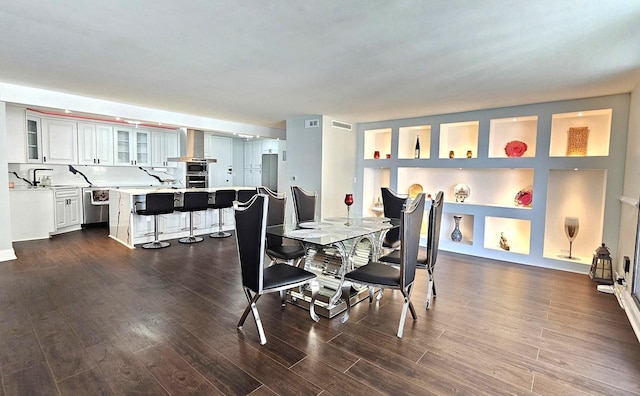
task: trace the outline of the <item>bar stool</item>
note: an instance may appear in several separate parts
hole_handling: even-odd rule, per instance
[[[193,231],[193,212],[198,211],[203,211],[208,209],[208,200],[209,194],[205,191],[199,192],[185,192],[183,196],[183,206],[174,208],[176,211],[185,212],[189,212],[189,226],[190,236],[179,239],[179,242],[187,244],[195,243],[203,241],[203,238],[194,236]]]
[[[145,207],[136,211],[137,215],[150,216],[154,216],[154,241],[143,245],[142,247],[146,249],[156,249],[170,246],[170,242],[161,242],[158,237],[159,233],[158,226],[158,215],[174,213],[174,193],[151,193],[145,195]],[[136,202],[137,204],[141,202]]]
[[[231,234],[222,230],[222,226],[224,223],[224,209],[233,207],[233,201],[236,200],[236,190],[228,189],[223,189],[215,192],[214,197],[214,203],[208,205],[208,208],[218,210],[218,232],[209,235],[210,237],[215,238],[223,238],[230,237]]]
[[[248,202],[252,197],[258,193],[257,189],[241,189],[237,191],[237,201],[242,202]]]

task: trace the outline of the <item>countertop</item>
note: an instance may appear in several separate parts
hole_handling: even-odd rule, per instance
[[[120,192],[133,195],[143,195],[151,193],[178,193],[193,192],[204,191],[212,193],[217,192],[215,191],[224,189],[243,190],[252,190],[256,187],[232,186],[230,187],[221,187],[199,188],[168,188],[164,187],[150,188],[123,188],[113,189]]]

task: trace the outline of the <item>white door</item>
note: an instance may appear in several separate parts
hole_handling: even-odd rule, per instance
[[[221,137],[217,136],[211,136],[209,151],[212,157],[218,162],[209,164],[209,187],[217,187],[232,186],[233,180],[233,167],[232,144],[232,138]]]

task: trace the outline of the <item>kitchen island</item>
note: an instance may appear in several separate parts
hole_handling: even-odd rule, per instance
[[[254,189],[249,187],[219,187],[217,188],[191,188],[187,189],[155,188],[109,189],[109,237],[133,249],[135,245],[147,243],[154,240],[154,216],[141,216],[136,213],[136,207],[144,206],[146,194],[167,192],[175,194],[176,206],[181,206],[184,192],[206,191],[210,194],[209,202],[213,203],[215,199],[215,192],[222,189],[247,190]],[[175,212],[164,215],[159,215],[159,240],[169,240],[182,238],[189,235],[189,213]],[[194,235],[210,234],[218,230],[218,210],[208,210],[193,213],[193,219]],[[229,231],[235,229],[233,209],[224,209],[224,219],[223,230]]]

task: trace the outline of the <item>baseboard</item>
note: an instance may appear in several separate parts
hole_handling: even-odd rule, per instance
[[[625,311],[626,314],[639,341],[640,341],[640,308],[638,303],[626,288],[618,284],[615,291],[616,296],[620,304]]]
[[[10,249],[0,250],[0,262],[5,261],[13,260],[17,259],[15,252],[13,248]]]

